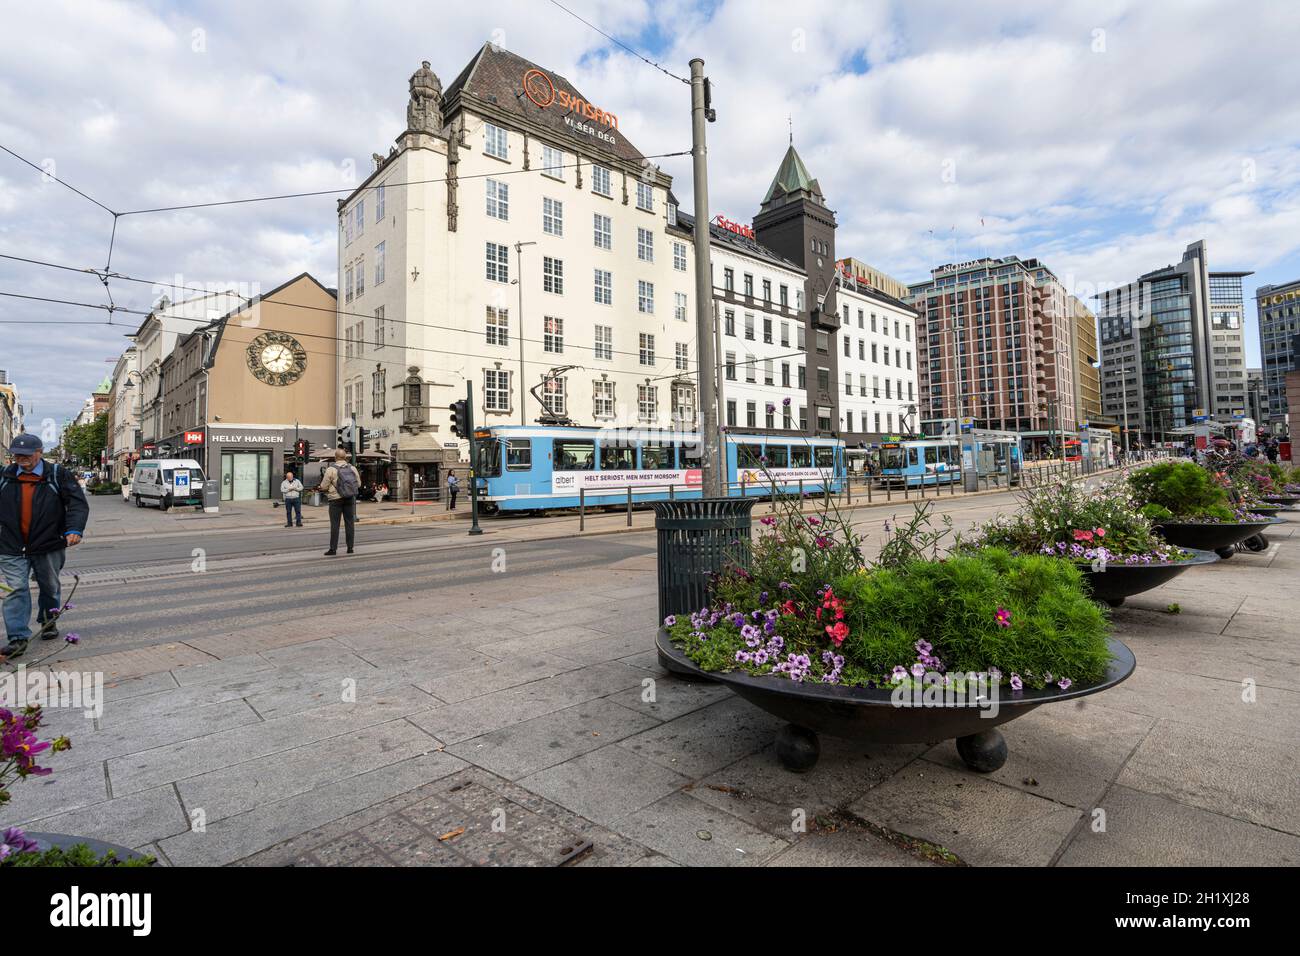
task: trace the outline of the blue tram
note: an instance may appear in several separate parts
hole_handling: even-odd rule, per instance
[[[962,481],[962,450],[960,440],[955,437],[937,437],[883,442],[880,449],[880,474],[882,483],[897,486],[915,487],[956,483]],[[1008,478],[1011,485],[1019,484],[1022,463],[1019,439],[1015,433],[975,429],[973,435],[975,450],[975,466],[979,477]]]
[[[537,510],[625,504],[630,487],[633,503],[701,497],[703,443],[698,433],[663,430],[504,425],[475,431],[478,454],[475,472],[485,513]],[[725,435],[727,495],[771,497],[774,491],[791,494],[841,491],[845,477],[844,443],[840,439],[732,434]]]

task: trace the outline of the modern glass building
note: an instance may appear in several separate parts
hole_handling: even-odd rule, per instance
[[[1266,397],[1269,430],[1276,434],[1286,434],[1289,410],[1287,397],[1286,380],[1288,372],[1295,370],[1300,362],[1300,353],[1295,348],[1296,338],[1300,333],[1300,279],[1279,285],[1260,286],[1256,291],[1256,300],[1263,368],[1263,381]]]

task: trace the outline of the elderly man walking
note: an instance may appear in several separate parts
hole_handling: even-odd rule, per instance
[[[4,581],[3,616],[8,642],[1,652],[8,659],[24,653],[30,638],[31,596],[28,582],[35,576],[38,587],[38,622],[42,624],[41,638],[57,638],[57,612],[60,607],[60,574],[65,558],[65,549],[81,542],[89,515],[89,506],[74,472],[42,459],[43,444],[37,436],[22,433],[14,438],[8,450],[16,462],[0,471],[0,573]]]
[[[355,530],[355,512],[356,498],[360,488],[360,478],[355,468],[348,463],[346,450],[336,449],[334,463],[326,469],[318,489],[325,493],[328,501],[330,528],[330,547],[324,554],[329,557],[337,553],[340,519],[344,522],[347,553],[353,553]]]

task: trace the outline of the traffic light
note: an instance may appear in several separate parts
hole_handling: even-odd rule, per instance
[[[451,404],[450,408],[451,412],[451,432],[459,437],[468,438],[470,429],[469,424],[468,405],[464,399]]]
[[[336,448],[344,448],[352,444],[354,423],[349,420],[336,429]]]
[[[304,438],[299,438],[295,444],[295,455],[301,464],[305,464],[310,456],[311,450],[310,441]]]
[[[360,426],[357,426],[356,431],[356,449],[359,451],[364,451],[366,447],[367,437],[367,430]]]

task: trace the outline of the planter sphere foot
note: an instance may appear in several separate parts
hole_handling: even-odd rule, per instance
[[[816,733],[806,728],[793,724],[787,724],[777,732],[775,743],[776,755],[783,766],[788,770],[801,773],[812,769],[818,761],[820,754],[820,744]]]
[[[1113,608],[1120,607],[1125,603],[1125,598],[1121,596],[1122,597],[1107,598],[1105,600],[1108,605]]]
[[[1250,551],[1258,553],[1267,550],[1268,546],[1267,540],[1263,534],[1257,534],[1247,539],[1243,542],[1243,546]]]
[[[1235,553],[1235,547],[1227,547],[1215,549],[1215,552],[1221,559],[1226,560],[1231,558]]]
[[[1005,739],[1001,733],[994,729],[967,736],[957,738],[956,744],[959,755],[966,765],[977,772],[990,773],[999,769],[1006,763],[1008,751]]]

